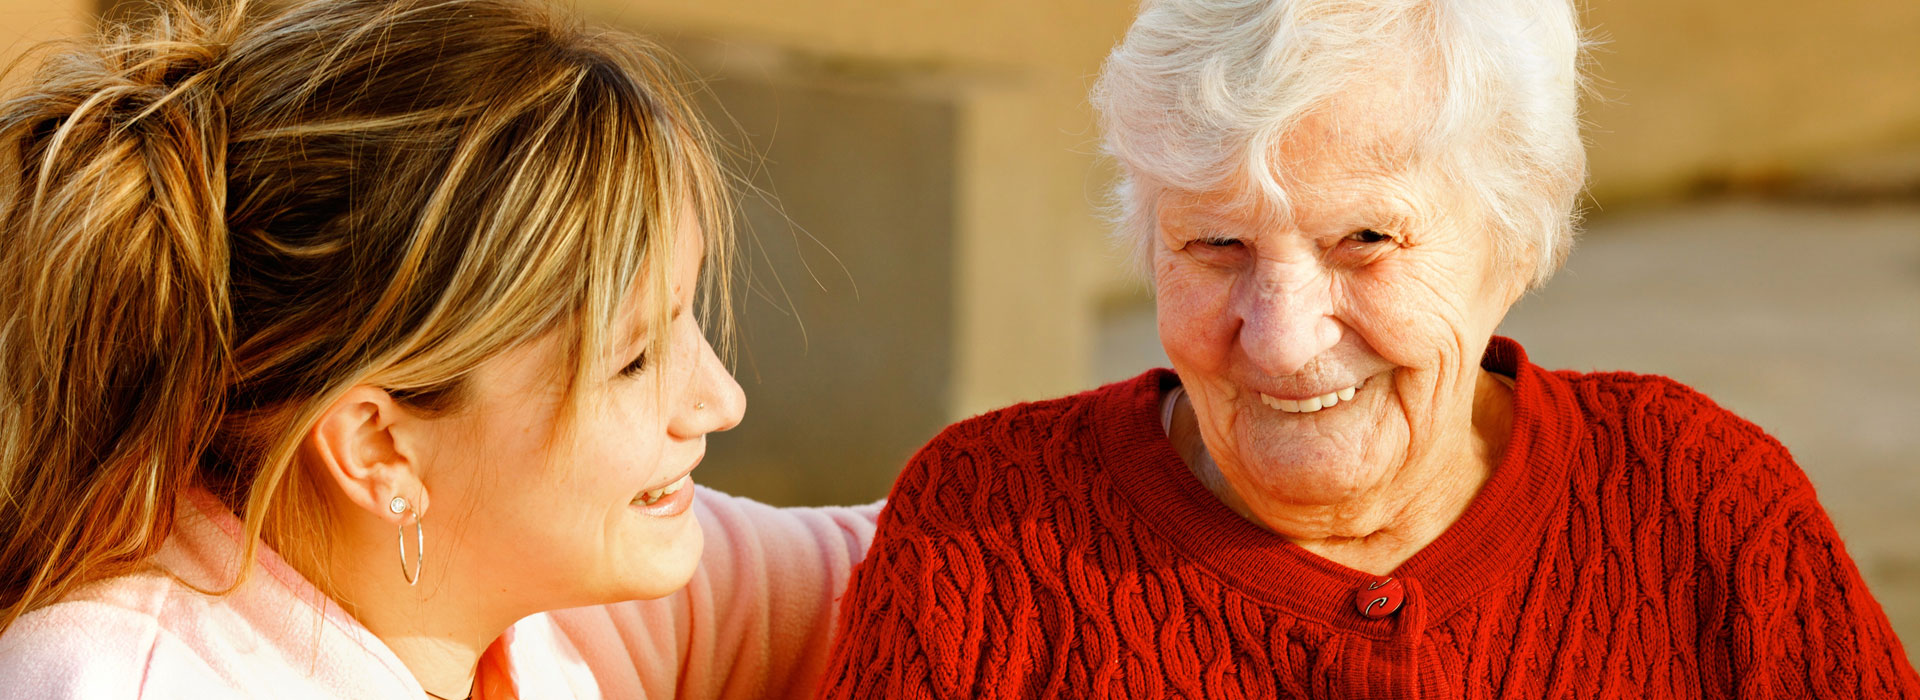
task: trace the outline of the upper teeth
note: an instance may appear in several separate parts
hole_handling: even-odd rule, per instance
[[[1261,401],[1267,406],[1288,413],[1310,413],[1334,406],[1339,402],[1352,399],[1357,391],[1358,386],[1341,389],[1315,397],[1299,400],[1281,399],[1262,393],[1260,395]]]
[[[675,493],[683,487],[689,479],[685,475],[667,486],[657,489],[644,492],[637,501],[643,504],[650,505],[664,497]]]

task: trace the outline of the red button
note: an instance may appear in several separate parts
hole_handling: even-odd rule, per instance
[[[1357,610],[1365,617],[1377,619],[1392,615],[1401,607],[1405,596],[1404,587],[1397,579],[1386,578],[1375,581],[1355,592],[1354,602]]]

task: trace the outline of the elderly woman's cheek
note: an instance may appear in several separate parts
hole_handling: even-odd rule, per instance
[[[1437,364],[1451,364],[1462,344],[1478,333],[1481,301],[1478,271],[1461,261],[1439,256],[1407,257],[1371,278],[1364,288],[1355,294],[1360,310],[1355,313],[1373,320],[1375,351],[1396,364],[1409,367],[1431,367]]]
[[[1210,366],[1222,361],[1231,344],[1238,318],[1231,308],[1232,280],[1213,271],[1173,270],[1157,277],[1155,291],[1158,328],[1163,346],[1177,368],[1197,363]]]

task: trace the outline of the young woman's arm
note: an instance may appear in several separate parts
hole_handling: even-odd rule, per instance
[[[862,560],[872,539],[881,503],[854,507],[778,508],[711,490],[701,490],[695,505],[706,540],[701,566],[685,589],[666,598],[555,612],[552,617],[565,644],[576,649],[608,697],[745,698],[811,697],[825,666],[838,607],[852,568]]]

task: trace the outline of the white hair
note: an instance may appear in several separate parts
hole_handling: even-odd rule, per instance
[[[1542,285],[1565,260],[1577,225],[1576,200],[1585,178],[1585,154],[1579,131],[1578,102],[1583,44],[1571,0],[1143,0],[1141,12],[1123,41],[1109,56],[1091,96],[1103,124],[1106,152],[1121,163],[1122,175],[1112,194],[1117,233],[1143,269],[1149,268],[1159,194],[1166,189],[1207,192],[1245,176],[1262,195],[1284,206],[1287,193],[1271,160],[1294,127],[1360,81],[1380,80],[1379,64],[1403,56],[1428,69],[1434,102],[1412,146],[1486,206],[1498,251],[1514,262],[1532,261],[1530,286]]]

